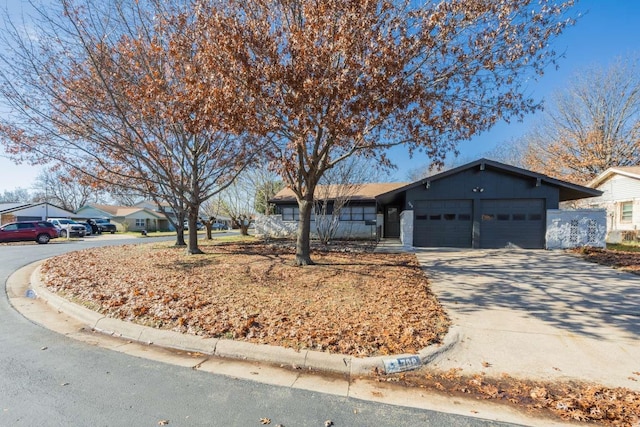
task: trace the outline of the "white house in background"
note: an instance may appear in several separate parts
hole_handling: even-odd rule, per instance
[[[66,218],[75,219],[80,218],[74,213],[49,203],[42,202],[40,203],[0,203],[0,225],[12,222],[21,221],[26,221],[45,220],[48,218]]]
[[[619,167],[609,168],[588,184],[587,186],[604,192],[601,196],[585,199],[584,202],[590,207],[606,208],[607,214],[607,228],[610,242],[617,242],[623,239],[640,239],[640,166],[632,166],[630,167]]]
[[[140,207],[120,206],[96,204],[89,204],[79,208],[76,212],[76,217],[83,218],[101,218],[108,219],[117,226],[118,231],[139,231],[143,230],[150,231],[169,231],[169,222],[166,216],[161,213],[146,208]]]

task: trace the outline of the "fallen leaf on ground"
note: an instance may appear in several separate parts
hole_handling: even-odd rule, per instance
[[[427,278],[414,254],[376,254],[372,242],[337,242],[330,246],[313,247],[312,256],[316,264],[302,268],[294,266],[295,246],[290,242],[201,242],[202,255],[186,255],[183,248],[176,248],[171,242],[87,249],[48,259],[41,267],[43,281],[49,289],[109,317],[197,336],[226,339],[364,357],[417,352],[432,344],[439,343],[448,330],[449,321],[442,307],[430,289]],[[101,269],[86,269],[86,259],[92,259]]]

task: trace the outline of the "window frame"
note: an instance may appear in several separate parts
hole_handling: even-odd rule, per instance
[[[632,223],[633,219],[633,201],[627,201],[623,202],[620,202],[620,222],[625,224],[629,224]],[[628,211],[624,210],[628,207]]]
[[[280,210],[281,211],[282,221],[289,222],[295,222],[299,221],[299,217],[300,215],[299,211],[299,207],[291,205],[287,206],[282,206]]]
[[[341,208],[339,219],[341,221],[356,221],[354,222],[372,221],[377,219],[377,207],[374,205],[358,204],[360,205],[355,205],[345,206]]]

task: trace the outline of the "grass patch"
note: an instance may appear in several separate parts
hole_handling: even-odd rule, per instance
[[[634,242],[623,242],[625,243],[617,244],[607,244],[607,249],[610,250],[614,251],[631,252],[640,252],[640,243]]]

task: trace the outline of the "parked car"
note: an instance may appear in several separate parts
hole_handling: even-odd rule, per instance
[[[34,241],[35,241],[39,244],[45,244],[59,236],[58,230],[51,222],[45,221],[25,221],[21,222],[10,223],[0,226],[0,242]]]
[[[87,222],[78,222],[78,223],[83,225],[84,226],[86,230],[85,235],[88,236],[93,234],[93,229],[91,225]]]
[[[84,222],[84,223],[88,225],[91,229],[91,233],[89,234],[93,234],[95,235],[100,234],[100,230],[97,224],[92,220],[90,219]]]
[[[117,230],[116,225],[111,223],[110,223],[108,219],[89,219],[87,222],[92,225],[96,224],[95,225],[98,229],[98,234],[105,233],[115,234]]]
[[[228,230],[229,228],[227,224],[223,223],[216,222],[212,224],[212,230],[218,230],[216,231],[224,230]]]
[[[47,221],[53,224],[58,230],[59,237],[66,238],[67,234],[71,237],[84,237],[86,233],[86,229],[85,226],[70,219],[66,218],[48,218]]]
[[[197,224],[197,230],[201,230],[204,229],[204,224],[198,221]],[[188,221],[184,221],[183,226],[183,228],[186,232],[189,228]]]

